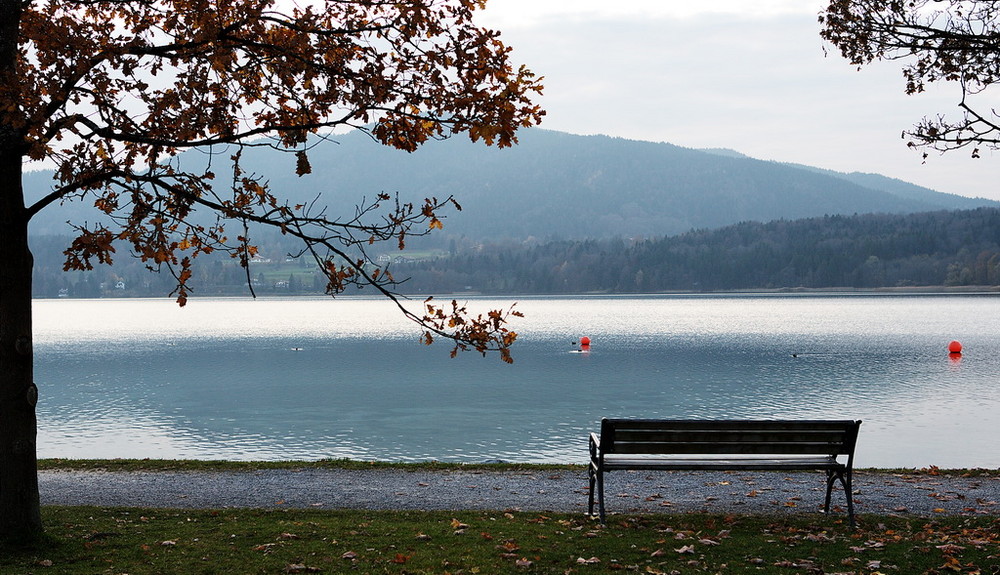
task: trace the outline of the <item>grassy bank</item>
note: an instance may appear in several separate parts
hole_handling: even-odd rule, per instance
[[[580,515],[503,512],[388,512],[300,510],[184,510],[45,507],[46,540],[35,548],[0,551],[0,572],[4,575],[58,574],[63,575],[168,575],[330,573],[451,574],[537,573],[572,574],[620,573],[826,573],[901,574],[946,573],[988,574],[1000,572],[1000,517],[909,518],[862,516],[860,528],[852,533],[838,518],[812,515],[771,517],[734,515],[701,515],[615,516],[606,528]]]

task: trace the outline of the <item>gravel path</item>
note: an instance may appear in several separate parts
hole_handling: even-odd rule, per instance
[[[461,510],[484,509],[536,511],[586,512],[588,484],[585,470],[541,471],[468,471],[304,469],[227,472],[153,472],[41,471],[39,475],[42,504],[191,508],[276,508]],[[685,512],[689,511],[767,513],[819,511],[823,503],[825,478],[821,473],[693,472],[616,472],[606,476],[607,512]],[[945,476],[894,474],[861,471],[855,473],[854,496],[857,513],[928,515],[941,514],[1000,514],[1000,476],[962,478]],[[841,511],[845,502],[842,491],[834,489],[832,504]]]

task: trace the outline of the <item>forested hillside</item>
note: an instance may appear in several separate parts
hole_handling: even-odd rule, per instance
[[[652,293],[664,291],[693,291],[798,288],[870,288],[924,286],[1000,286],[1000,209],[980,208],[975,210],[930,212],[905,215],[874,214],[741,223],[719,229],[694,231],[675,236],[640,240],[618,238],[544,242],[530,241],[472,242],[452,241],[449,251],[410,251],[401,256],[387,252],[383,258],[396,278],[411,278],[401,286],[401,292],[415,294],[444,294],[460,292],[499,294]],[[159,296],[169,290],[168,278],[147,273],[136,261],[124,258],[114,267],[98,267],[93,273],[63,274],[57,248],[66,238],[41,238],[36,245],[36,295],[40,297]],[[307,260],[287,257],[296,247],[289,239],[274,234],[262,246],[263,257],[253,264],[248,277],[259,295],[321,294],[324,285]],[[194,295],[246,295],[248,275],[227,257],[204,261],[193,281]]]
[[[714,230],[695,231],[672,237],[631,242],[622,239],[554,242],[531,246],[504,244],[483,245],[473,253],[398,266],[397,274],[413,277],[407,289],[426,293],[465,289],[487,293],[580,293],[591,292],[640,293],[681,290],[729,290],[797,288],[999,285],[1000,281],[1000,209],[894,215],[831,216],[791,221],[781,220],[764,223],[749,222]]]

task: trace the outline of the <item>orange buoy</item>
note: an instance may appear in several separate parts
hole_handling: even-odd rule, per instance
[[[586,347],[590,345],[591,341],[589,337],[588,336],[584,336],[580,338],[580,345]]]
[[[961,354],[962,350],[962,344],[957,341],[951,341],[948,346],[948,349],[951,354]]]

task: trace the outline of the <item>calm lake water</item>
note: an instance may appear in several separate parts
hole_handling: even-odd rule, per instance
[[[171,300],[39,300],[35,302],[36,380],[39,386],[39,456],[79,458],[313,459],[342,457],[399,461],[450,461],[585,462],[587,436],[605,416],[676,418],[862,418],[857,465],[867,467],[1000,467],[1000,297],[993,295],[765,295],[761,296],[692,296],[523,298],[517,307],[527,315],[512,326],[522,335],[514,348],[515,365],[469,353],[450,360],[448,343],[418,344],[418,330],[387,302],[367,299],[198,299],[179,309]],[[503,305],[503,301],[471,299],[469,310],[484,311]],[[947,346],[952,339],[965,345],[961,359],[948,357]],[[592,339],[590,352],[578,353],[573,343],[583,335]]]

